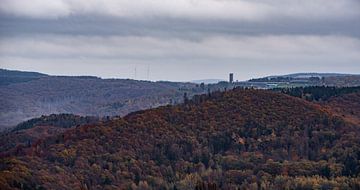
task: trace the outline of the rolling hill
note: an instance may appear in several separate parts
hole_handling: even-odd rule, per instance
[[[215,92],[206,95],[196,96],[191,100],[186,100],[184,104],[156,108],[132,113],[122,118],[118,117],[106,122],[86,125],[70,129],[60,134],[42,139],[28,147],[20,147],[10,155],[1,157],[0,174],[0,186],[4,189],[14,188],[47,189],[235,189],[239,188],[244,189],[358,189],[360,185],[360,153],[359,126],[345,120],[322,105],[280,93],[262,90],[253,90],[235,89],[227,92]]]
[[[2,70],[1,73],[4,78],[11,80],[7,77],[19,76],[27,79],[23,81],[12,82],[6,85],[0,85],[0,122],[0,130],[5,128],[12,127],[23,121],[44,115],[64,113],[68,113],[85,116],[96,116],[100,117],[105,116],[125,115],[131,112],[158,106],[177,103],[182,101],[184,93],[191,94],[203,92],[204,90],[191,83],[161,82],[140,81],[124,79],[104,79],[86,76],[82,77],[69,77],[51,76],[34,73]],[[31,80],[28,80],[30,76]]]

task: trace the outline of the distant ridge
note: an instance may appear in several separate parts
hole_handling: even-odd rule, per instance
[[[104,116],[125,115],[131,112],[149,108],[157,107],[161,105],[174,104],[181,102],[185,92],[190,98],[192,94],[204,92],[203,90],[192,83],[170,82],[163,81],[159,82],[142,81],[129,79],[104,79],[94,76],[55,76],[32,72],[11,71],[2,69],[0,72],[1,76],[0,85],[0,130],[14,126],[23,121],[43,115],[69,113],[84,116]]]
[[[47,77],[48,75],[41,73],[36,72],[20,71],[8,70],[4,69],[0,69],[0,86],[3,85],[7,85],[15,83],[27,82],[29,81],[38,79],[43,77]]]
[[[282,75],[277,75],[267,76],[266,78],[284,77],[298,78],[302,78],[319,77],[330,77],[353,76],[360,75],[360,74],[355,74],[337,73],[317,73],[313,72],[315,73],[297,73]]]
[[[3,77],[38,77],[49,76],[46,74],[40,73],[38,72],[24,71],[10,70],[4,69],[0,69],[0,76]]]

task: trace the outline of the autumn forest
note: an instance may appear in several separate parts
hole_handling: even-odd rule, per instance
[[[163,106],[158,108],[135,112],[123,117],[118,117],[97,121],[63,115],[58,119],[64,121],[69,120],[73,123],[80,122],[76,127],[66,128],[57,133],[50,134],[45,138],[32,138],[31,142],[19,140],[17,146],[9,148],[1,154],[0,186],[4,189],[176,189],[196,189],[200,190],[213,189],[360,189],[360,183],[360,130],[358,121],[359,117],[359,93],[357,89],[337,90],[342,93],[329,95],[323,100],[306,98],[311,96],[315,89],[293,89],[297,91],[306,92],[303,96],[294,96],[289,92],[236,88],[222,92],[214,92],[196,96],[182,104]],[[12,139],[27,137],[23,129],[6,135]],[[349,110],[333,107],[340,104],[344,107],[346,102]],[[43,117],[43,121],[54,121],[56,114],[51,119]],[[34,130],[35,125],[30,125],[25,130]],[[319,87],[324,93],[328,91]],[[348,101],[350,95],[353,99]]]

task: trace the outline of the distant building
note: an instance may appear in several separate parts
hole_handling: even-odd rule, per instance
[[[233,83],[233,73],[230,73],[229,76],[229,83]]]

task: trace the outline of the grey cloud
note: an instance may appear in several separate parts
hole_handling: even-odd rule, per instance
[[[153,36],[173,38],[199,38],[209,35],[217,35],[221,34],[228,35],[282,35],[286,34],[303,35],[344,35],[360,37],[360,23],[357,18],[338,21],[308,21],[292,20],[284,18],[267,22],[228,21],[214,20],[216,21],[202,21],[178,19],[161,18],[139,19],[122,19],[109,17],[91,16],[71,16],[71,17],[54,20],[39,20],[5,17],[0,18],[0,33],[2,36],[13,35],[50,34],[87,35],[100,35],[104,36],[111,35],[120,35],[127,36],[131,35],[144,36]]]
[[[56,58],[86,57],[93,58],[140,59],[156,59],[179,58],[183,59],[187,57],[194,58],[222,59],[231,58],[235,59],[248,58],[273,57],[280,56],[285,58],[289,56],[297,56],[302,57],[307,56],[314,57],[312,56],[335,55],[343,57],[356,58],[360,58],[358,54],[360,47],[360,39],[343,36],[324,36],[302,35],[280,35],[275,36],[271,35],[261,36],[216,36],[206,37],[198,41],[185,40],[181,39],[167,39],[151,37],[127,36],[77,36],[55,35],[50,35],[46,36],[18,37],[3,39],[0,48],[0,55],[5,56],[18,56],[39,58],[43,57]]]
[[[356,37],[360,37],[360,2],[356,0],[339,0],[335,1],[321,0],[302,1],[272,0],[267,1],[261,0],[238,0],[205,0],[201,1],[183,0],[152,1],[148,0],[135,1],[121,0],[56,0],[50,1],[36,0],[32,1],[10,0],[2,0],[0,7],[0,36],[7,36],[41,34],[93,35],[154,36],[168,38],[185,38],[196,39],[211,35],[285,35],[289,34],[298,35],[344,35]],[[248,11],[239,11],[244,8]],[[59,15],[54,18],[53,14]]]

